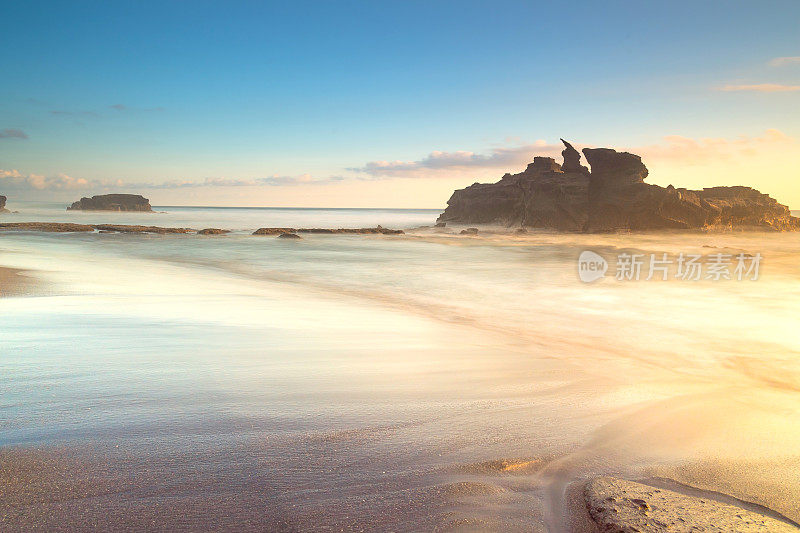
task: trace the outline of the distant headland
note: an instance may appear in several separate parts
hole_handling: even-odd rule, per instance
[[[566,148],[562,151],[563,166],[548,157],[536,157],[526,170],[518,174],[506,174],[495,184],[475,184],[454,192],[437,222],[498,224],[572,232],[602,232],[677,229],[749,229],[787,231],[800,230],[800,219],[792,216],[788,207],[765,194],[746,186],[717,187],[694,190],[643,183],[649,172],[638,155],[606,148],[583,148],[583,154],[592,170],[581,164],[581,154],[569,143],[561,139]]]
[[[148,199],[140,195],[128,194],[108,194],[104,195],[95,195],[90,198],[84,197],[77,201],[67,208],[67,210],[115,211],[126,211],[149,212],[153,211]]]

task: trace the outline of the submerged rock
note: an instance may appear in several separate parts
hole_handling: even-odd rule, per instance
[[[558,165],[552,158],[536,157],[524,172],[514,175],[506,174],[495,184],[475,184],[454,192],[437,222],[489,223],[577,232],[609,232],[623,230],[696,229],[726,229],[741,228],[785,231],[800,229],[800,219],[792,216],[788,208],[767,195],[748,187],[716,187],[697,190],[667,188],[645,183],[648,170],[638,155],[606,148],[584,149],[583,153],[592,170],[580,165],[580,153],[564,140],[564,165]]]
[[[690,531],[723,533],[730,532],[797,532],[796,528],[791,521],[765,508],[763,514],[735,505],[711,499],[685,495],[680,493],[643,484],[609,477],[601,477],[590,481],[585,487],[584,496],[589,513],[602,533],[662,532],[667,531],[690,532]]]
[[[278,237],[278,238],[287,239],[300,239],[302,238],[298,235],[294,233],[281,233]]]
[[[195,230],[188,228],[180,228],[149,226],[133,225],[97,224],[90,225],[86,224],[46,222],[19,222],[15,223],[0,223],[0,230],[34,231],[51,232],[90,232],[96,230],[103,233],[130,233],[179,234],[194,233]]]
[[[148,200],[142,196],[130,194],[108,194],[106,195],[97,195],[90,198],[84,197],[78,201],[73,203],[67,210],[92,210],[152,212],[152,208]]]
[[[16,223],[0,223],[0,230],[54,232],[58,233],[75,232],[89,232],[94,231],[94,227],[90,225],[70,223],[26,222],[20,222]]]
[[[378,226],[374,228],[302,228],[297,229],[293,228],[261,228],[255,231],[252,235],[279,235],[283,233],[301,233],[324,234],[372,234],[395,235],[403,234],[404,230],[397,230],[385,228]]]

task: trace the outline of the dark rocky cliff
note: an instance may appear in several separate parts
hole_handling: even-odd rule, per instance
[[[546,157],[537,157],[521,174],[507,174],[494,184],[475,184],[454,192],[438,222],[497,224],[578,232],[605,232],[625,230],[747,228],[785,231],[800,229],[800,219],[791,216],[789,209],[767,195],[748,187],[716,187],[697,190],[666,188],[644,182],[649,172],[639,156],[606,148],[584,149],[583,153],[592,170],[580,164],[580,153],[564,140],[563,166]]]

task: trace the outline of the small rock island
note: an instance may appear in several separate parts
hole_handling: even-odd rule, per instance
[[[800,230],[800,219],[792,216],[788,207],[765,194],[746,186],[715,187],[698,190],[661,186],[644,183],[648,170],[638,155],[606,148],[583,148],[583,154],[592,170],[581,164],[581,154],[564,139],[563,166],[550,157],[536,157],[521,174],[505,174],[498,183],[490,184],[475,184],[454,192],[437,222],[477,223],[549,229],[560,231],[595,233],[599,232],[698,229],[748,229],[786,231]]]
[[[149,212],[153,211],[148,199],[140,195],[126,194],[107,194],[105,195],[97,195],[90,198],[84,197],[72,204],[67,210],[104,211],[126,211]]]

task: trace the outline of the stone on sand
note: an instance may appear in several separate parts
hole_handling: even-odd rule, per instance
[[[733,505],[711,499],[689,496],[673,491],[610,477],[600,477],[589,482],[583,492],[590,515],[602,533],[664,532],[712,532],[716,533],[739,532],[745,533],[752,532],[798,532],[797,528],[786,522]]]

